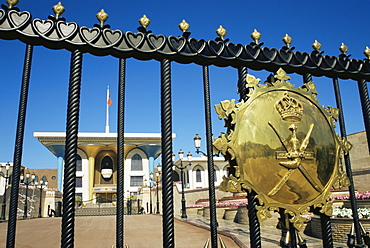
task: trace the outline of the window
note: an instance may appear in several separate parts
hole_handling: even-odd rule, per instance
[[[196,171],[196,182],[202,182],[201,175],[201,171],[202,170],[198,169]]]
[[[76,177],[76,187],[82,187],[82,177]]]
[[[131,162],[131,170],[134,171],[141,171],[143,170],[142,161],[142,157],[138,154],[136,154],[132,157]]]
[[[105,156],[102,161],[101,164],[101,169],[112,169],[113,171],[113,163],[112,159],[108,156]]]
[[[78,155],[76,155],[76,171],[82,171],[82,160],[80,156]]]
[[[130,186],[133,187],[143,186],[143,176],[131,176],[130,179]]]

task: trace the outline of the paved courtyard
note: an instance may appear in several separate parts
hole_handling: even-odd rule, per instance
[[[36,218],[34,219],[20,220],[17,222],[16,243],[16,248],[21,248],[60,247],[60,240],[61,218]],[[75,220],[75,248],[111,248],[115,246],[115,216],[96,216],[92,217],[77,217]],[[163,248],[162,235],[162,215],[132,215],[125,217],[124,243],[131,248]],[[175,248],[203,248],[205,244],[210,237],[210,233],[207,229],[210,220],[198,215],[188,215],[188,219],[185,222],[175,217]],[[249,247],[249,229],[247,225],[238,224],[231,221],[220,219],[218,221],[220,234],[218,236],[222,238],[227,248]],[[267,248],[279,247],[280,233],[280,229],[261,227],[262,247]],[[5,247],[6,241],[6,237],[7,221],[0,223],[0,247]],[[322,247],[322,241],[318,239],[305,236],[307,240],[307,246],[311,248],[317,248]],[[346,244],[334,244],[335,248],[342,247],[346,247]]]
[[[51,247],[60,247],[60,235],[61,218],[40,218],[30,219],[17,221],[16,242],[16,248]],[[75,220],[75,248],[110,248],[115,246],[115,216],[97,216],[93,217],[77,217]],[[124,243],[131,248],[159,248],[163,247],[162,236],[162,219],[160,215],[133,215],[125,217]],[[203,247],[210,236],[209,231],[175,219],[175,246],[180,248],[193,247]],[[6,237],[7,221],[0,224],[0,247],[5,247],[6,243]],[[224,236],[222,238],[228,248],[238,247],[232,239]]]

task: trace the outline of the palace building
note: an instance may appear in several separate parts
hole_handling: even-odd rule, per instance
[[[76,168],[76,195],[81,197],[83,202],[94,201],[97,197],[104,201],[114,201],[116,196],[117,178],[117,133],[90,133],[80,132],[78,135],[78,146]],[[161,153],[161,133],[125,133],[124,138],[124,156],[125,160],[124,165],[124,189],[132,194],[137,194],[139,188],[143,186],[146,179],[148,180],[150,172],[154,172],[154,161]],[[58,177],[58,188],[62,191],[65,145],[65,140],[66,134],[63,132],[35,132],[34,137],[40,141],[47,149],[55,155],[57,159]],[[175,133],[172,138],[175,138]]]

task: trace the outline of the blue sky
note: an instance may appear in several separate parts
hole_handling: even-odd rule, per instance
[[[177,25],[184,19],[190,24],[191,37],[208,40],[217,38],[215,31],[221,24],[227,31],[226,38],[235,43],[248,44],[252,41],[250,35],[255,28],[262,34],[261,41],[265,46],[279,48],[283,46],[282,39],[287,32],[293,39],[292,45],[299,51],[312,52],[312,42],[318,40],[322,45],[322,51],[328,55],[340,55],[339,47],[343,41],[348,47],[351,58],[364,59],[363,52],[366,46],[370,46],[369,19],[367,13],[368,1],[203,1],[131,1],[61,1],[66,10],[62,16],[69,22],[75,22],[82,26],[91,27],[98,22],[95,16],[102,8],[110,15],[106,23],[111,25],[111,29],[137,32],[138,21],[145,13],[151,21],[149,28],[155,34],[178,36],[182,34]],[[31,75],[22,164],[30,168],[56,168],[56,158],[33,137],[33,132],[65,131],[70,52],[62,50],[52,51],[42,47],[35,47]],[[203,95],[202,68],[193,64],[183,65],[172,63],[173,131],[177,136],[173,144],[175,154],[181,149],[194,153],[193,138],[197,132],[204,139],[205,131]],[[82,88],[79,131],[84,132],[104,132],[105,120],[106,88],[110,86],[113,104],[110,108],[110,131],[115,132],[116,128],[118,59],[111,57],[98,57],[85,54],[83,60]],[[139,61],[128,58],[127,67],[125,132],[160,132],[160,66],[158,61]],[[1,86],[0,103],[0,162],[12,161],[13,157],[19,97],[25,45],[18,41],[0,41],[1,54],[0,59]],[[217,68],[210,65],[211,105],[218,104],[221,100],[240,99],[236,93],[237,77],[237,70],[233,68]],[[364,130],[358,91],[356,82],[340,79],[347,133],[352,133]],[[53,14],[51,7],[58,2],[42,0],[30,1],[21,1],[17,6],[22,11],[29,11],[34,18],[47,19],[48,15]],[[314,77],[319,93],[318,97],[322,105],[335,106],[331,79]],[[223,121],[218,120],[216,113],[212,112],[213,133],[216,137],[224,130]],[[249,71],[264,80],[270,73]],[[293,76],[291,82],[297,86],[301,84],[301,77]],[[201,150],[205,150],[204,141]]]

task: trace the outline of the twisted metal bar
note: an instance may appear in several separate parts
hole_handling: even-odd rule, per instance
[[[246,87],[246,80],[247,72],[247,68],[243,66],[238,68],[238,90],[240,97],[239,101],[240,103],[243,99],[244,102],[248,100],[248,96],[246,95],[250,92],[249,91]]]
[[[362,244],[360,226],[359,222],[359,218],[357,208],[357,204],[355,196],[355,190],[352,172],[351,163],[350,159],[349,154],[344,154],[344,159],[347,176],[349,178],[350,182],[349,190],[351,206],[352,210],[355,229],[356,236],[358,244]],[[333,80],[333,84],[336,101],[337,108],[339,109],[339,120],[341,136],[346,139],[347,136],[345,127],[343,107],[342,105],[340,89],[338,80],[339,79],[335,78]]]
[[[163,216],[162,220],[163,224],[163,247],[166,248],[174,247],[175,243],[174,238],[174,225],[173,202],[172,172],[172,116],[171,93],[171,65],[168,59],[161,60],[161,125],[162,135],[161,139],[162,149],[162,208]]]
[[[370,104],[368,90],[367,84],[366,80],[363,79],[358,81],[358,85],[361,103],[364,122],[367,138],[369,152],[370,150]]]
[[[70,248],[74,247],[74,228],[75,208],[74,210],[75,203],[76,159],[77,151],[78,131],[80,96],[81,75],[82,69],[82,55],[81,51],[77,50],[71,54],[70,78],[69,81],[68,104],[67,110],[66,133],[65,156],[64,178],[63,185],[63,207],[62,224],[61,247],[66,248]]]
[[[209,70],[208,66],[203,66],[203,73],[204,93],[205,115],[206,128],[207,154],[208,173],[209,191],[210,214],[211,236],[211,240],[212,248],[217,248],[217,226],[218,226],[216,214],[216,205],[214,179],[214,165],[212,147],[212,136],[211,113],[210,98],[209,75]]]
[[[250,193],[249,191],[247,195],[248,201],[248,206],[247,204],[248,210],[249,223],[250,233],[250,238],[251,248],[260,248],[261,246],[261,241],[260,224],[258,220],[256,206],[258,205],[256,197],[257,196],[256,192],[252,190]]]
[[[332,230],[331,226],[330,217],[326,215],[321,213],[320,216],[321,226],[323,241],[323,247],[326,248],[332,248],[334,247],[332,235]]]
[[[307,73],[303,75],[303,81],[304,83],[308,83],[308,82],[312,81],[312,75],[309,73]]]
[[[125,97],[125,88],[126,66],[126,59],[120,57],[119,64],[119,76],[118,99],[118,110],[117,117],[118,115],[117,124],[117,131],[118,135],[117,140],[117,158],[118,162],[117,169],[117,200],[116,213],[117,211],[116,220],[116,248],[124,248],[124,131]]]
[[[22,82],[20,97],[16,135],[14,155],[12,177],[12,183],[13,187],[11,187],[10,200],[9,214],[8,221],[7,238],[7,242],[6,247],[13,248],[15,244],[16,222],[17,218],[18,196],[19,192],[20,168],[22,159],[23,143],[25,124],[26,113],[28,97],[31,66],[33,50],[33,45],[27,44],[25,54],[24,65],[23,69]]]

